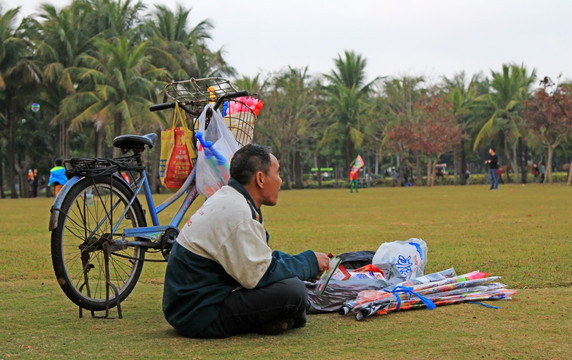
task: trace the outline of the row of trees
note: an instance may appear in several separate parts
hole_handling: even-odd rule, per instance
[[[348,171],[357,153],[366,154],[370,174],[376,174],[385,167],[396,166],[411,171],[400,171],[400,176],[413,172],[417,184],[422,185],[424,173],[429,187],[435,183],[436,165],[446,154],[453,164],[457,183],[465,184],[464,174],[469,163],[476,165],[472,171],[480,169],[484,155],[490,146],[495,146],[500,154],[510,181],[525,181],[533,163],[543,163],[547,169],[545,181],[552,182],[553,154],[559,149],[561,162],[570,163],[570,136],[572,132],[572,97],[570,84],[555,84],[547,77],[537,83],[535,71],[529,72],[524,65],[505,64],[499,72],[492,71],[489,78],[477,73],[469,80],[463,72],[451,78],[443,78],[439,84],[427,84],[422,76],[410,76],[378,78],[366,83],[366,61],[361,55],[347,51],[335,58],[334,69],[328,73],[311,77],[306,70],[289,68],[270,77],[262,84],[256,86],[268,105],[258,124],[258,139],[273,145],[283,161],[286,186],[301,187],[301,163],[319,168],[324,165]]]
[[[552,84],[547,77],[540,85],[523,65],[507,64],[498,72],[492,71],[489,77],[478,74],[469,79],[463,73],[429,85],[422,76],[379,77],[367,82],[365,57],[347,50],[335,58],[333,69],[320,75],[310,74],[307,68],[288,68],[250,78],[237,76],[236,71],[225,61],[222,49],[213,50],[208,47],[212,25],[208,19],[191,26],[191,10],[179,7],[175,12],[159,5],[149,12],[141,2],[106,0],[74,0],[69,6],[59,10],[49,5],[42,5],[38,18],[25,17],[17,26],[18,9],[0,10],[0,182],[6,180],[12,196],[17,196],[15,180],[20,179],[20,188],[26,197],[24,182],[27,168],[36,167],[45,175],[56,157],[112,155],[111,139],[119,134],[157,132],[169,125],[164,114],[148,112],[148,105],[162,101],[162,89],[168,81],[211,76],[233,77],[236,87],[258,94],[265,102],[256,130],[255,141],[270,145],[281,161],[286,187],[302,187],[303,175],[312,167],[335,167],[337,177],[345,176],[358,152],[365,156],[369,174],[377,174],[389,165],[413,170],[419,185],[425,172],[428,185],[433,185],[436,164],[444,154],[452,158],[456,175],[464,173],[469,162],[482,163],[478,152],[492,144],[501,150],[505,163],[524,181],[529,162],[546,154],[547,181],[551,181],[551,164],[555,150],[568,160],[569,136],[572,128],[570,92],[566,84]],[[151,171],[157,168],[158,152],[149,158]]]

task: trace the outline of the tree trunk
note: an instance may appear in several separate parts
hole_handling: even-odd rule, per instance
[[[56,124],[56,145],[55,150],[56,158],[69,159],[69,121],[63,121],[63,122]]]
[[[64,159],[68,159],[70,157],[69,140],[69,122],[67,119],[64,123],[63,135],[64,147],[63,157]]]
[[[375,153],[375,164],[374,175],[379,175],[379,153],[377,150]]]
[[[513,142],[512,145],[512,159],[510,159],[510,162],[511,166],[513,169],[515,177],[515,183],[518,182],[519,169],[517,159],[517,142]],[[507,173],[508,175],[508,170]]]
[[[285,189],[292,189],[291,178],[291,166],[288,152],[286,151],[285,151],[281,153],[280,163],[284,165],[281,168],[283,172],[284,185]]]
[[[427,159],[427,182],[426,186],[430,187],[433,185],[432,180],[432,176],[431,172],[432,162],[428,157]]]
[[[104,152],[105,136],[105,126],[102,124],[97,124],[95,125],[96,133],[96,140],[97,144],[96,157],[100,158],[104,158],[105,156]]]
[[[20,169],[20,170],[16,172],[18,173],[20,193],[19,196],[22,198],[28,198],[30,197],[27,179],[27,171],[25,170]]]
[[[454,159],[453,161],[454,167],[453,165],[454,173],[454,184],[457,185],[460,183],[459,175],[460,171],[459,153],[460,151],[459,146],[461,145],[455,145],[453,148]]]
[[[350,136],[349,131],[345,133],[346,139],[345,138],[346,155],[346,168],[349,174],[350,168],[351,170],[351,165],[350,165],[353,160],[353,156],[354,148],[353,143]]]
[[[321,165],[320,150],[318,149],[316,153],[316,159],[317,173],[318,189],[322,189],[322,180]]]
[[[461,140],[460,149],[460,164],[461,162],[460,171],[460,184],[462,185],[466,185],[466,181],[465,174],[467,170],[466,161],[466,154],[464,140]]]
[[[0,155],[0,198],[4,199],[5,198],[4,187],[4,170],[2,162],[2,158]]]
[[[122,116],[120,112],[117,112],[114,117],[114,125],[113,138],[115,138],[121,135],[122,129]],[[113,156],[114,158],[120,156],[120,149],[114,147],[113,150]]]
[[[422,186],[422,180],[421,161],[421,157],[418,153],[416,156],[416,173],[417,177],[416,179],[416,183],[418,186]]]
[[[527,158],[528,150],[527,146],[522,142],[522,138],[519,138],[519,165],[521,170],[520,175],[522,184],[526,184],[527,182],[527,168],[526,170],[528,160]]]
[[[19,197],[16,190],[16,185],[15,180],[16,176],[15,165],[15,149],[16,131],[17,117],[14,109],[15,105],[13,103],[10,107],[8,116],[7,143],[7,150],[8,172],[8,183],[10,190],[11,194],[11,198],[15,199]]]
[[[568,177],[567,185],[571,185],[572,183],[572,163],[571,161],[570,165]]]
[[[511,164],[510,167],[512,167],[512,163],[508,145],[509,145],[508,141],[505,135],[504,146],[504,153],[508,164]],[[509,171],[508,167],[506,173],[507,177],[507,181],[508,183],[512,182]],[[516,171],[514,170],[516,169],[512,168],[513,171]]]
[[[294,154],[294,165],[293,163],[295,179],[294,177],[294,179],[296,188],[299,189],[303,189],[303,173],[300,158],[300,151],[296,150]]]
[[[61,136],[62,131],[63,130],[61,130],[63,126],[59,123],[56,123],[55,128],[56,134],[55,151],[56,157],[59,157],[59,154],[63,154],[62,148],[63,150],[62,141],[62,134]]]
[[[552,162],[554,150],[554,146],[548,146],[547,149],[548,150],[548,154],[546,164],[546,173],[544,179],[544,184],[548,183],[552,184]]]

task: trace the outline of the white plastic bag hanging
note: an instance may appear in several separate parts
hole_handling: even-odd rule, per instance
[[[229,169],[230,161],[233,155],[239,148],[238,144],[230,131],[226,126],[223,117],[218,111],[214,111],[211,104],[205,106],[204,110],[199,117],[199,132],[196,133],[198,154],[196,166],[196,186],[199,194],[209,197],[224,185],[227,184],[230,176]],[[205,124],[208,110],[213,112],[207,130]]]

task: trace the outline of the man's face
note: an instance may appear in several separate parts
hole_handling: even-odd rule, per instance
[[[278,161],[275,156],[271,154],[271,165],[267,175],[264,175],[265,179],[263,191],[263,200],[262,204],[267,206],[271,206],[276,205],[278,199],[278,195],[282,181],[280,177],[280,167]]]

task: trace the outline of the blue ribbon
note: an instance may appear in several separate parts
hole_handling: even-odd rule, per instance
[[[423,296],[416,292],[414,292],[412,287],[401,286],[397,286],[392,290],[383,290],[386,292],[391,293],[396,297],[397,301],[397,305],[396,310],[400,310],[399,309],[401,305],[401,300],[399,294],[408,294],[416,296],[424,303],[428,310],[432,310],[436,308],[436,306],[433,301]]]
[[[480,302],[467,302],[470,304],[476,304],[489,308],[493,309],[497,309],[498,311],[499,307],[490,305]]]

